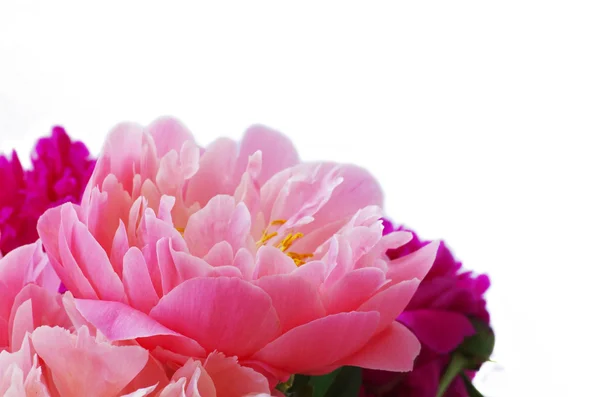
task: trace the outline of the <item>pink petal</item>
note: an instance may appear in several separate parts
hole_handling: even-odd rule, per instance
[[[86,327],[80,328],[75,336],[62,328],[57,327],[53,328],[44,326],[36,329],[31,336],[34,349],[44,361],[51,374],[53,382],[60,394],[66,396],[78,396],[84,389],[88,395],[117,395],[144,367],[148,359],[148,352],[137,346],[112,346],[107,343],[99,342],[90,336]]]
[[[169,151],[174,150],[178,153],[186,142],[189,141],[194,142],[194,136],[179,120],[169,117],[162,117],[152,122],[146,129],[147,133],[151,135],[155,144],[158,157],[164,157]]]
[[[243,357],[253,353],[274,338],[279,332],[279,322],[269,296],[259,288],[240,279],[219,277],[220,278],[198,278],[185,281],[162,298],[159,303],[150,313],[152,317],[170,328],[194,339],[208,351],[217,350],[229,355]]]
[[[153,286],[147,266],[146,262],[142,253],[137,247],[131,247],[125,255],[123,261],[123,283],[130,303],[132,307],[143,312],[148,313],[158,302],[159,298]]]
[[[127,236],[127,232],[124,223],[120,219],[119,226],[114,236],[110,253],[110,261],[115,271],[120,278],[123,274],[123,259],[125,255],[129,248],[129,244]]]
[[[31,333],[36,328],[43,325],[70,327],[71,323],[63,306],[61,300],[61,296],[56,292],[51,292],[35,284],[28,284],[21,290],[15,298],[8,325],[8,329],[12,332],[12,340],[11,345],[13,349],[21,345],[26,333]]]
[[[184,233],[184,237],[191,253],[199,257],[206,255],[213,246],[219,242],[223,241],[227,241],[232,247],[236,251],[245,244],[249,233],[251,222],[250,215],[247,209],[243,203],[236,205],[233,196],[219,195],[211,199],[206,206],[194,214],[190,217]]]
[[[209,355],[205,361],[204,366],[214,384],[219,397],[234,397],[245,396],[254,393],[269,393],[269,383],[265,377],[252,369],[240,366],[235,358],[228,357],[218,352],[214,352]]]
[[[347,273],[330,288],[325,289],[323,299],[327,309],[327,313],[330,314],[356,310],[360,305],[371,297],[386,281],[385,275],[380,269],[374,268],[365,268],[354,270]]]
[[[252,358],[292,373],[313,374],[321,374],[322,369],[331,365],[359,350],[371,339],[379,321],[379,315],[375,312],[353,312],[331,315],[300,326],[292,329],[267,345],[252,357]]]
[[[274,307],[280,320],[281,332],[284,333],[293,328],[325,316],[326,312],[321,301],[318,288],[305,279],[297,275],[273,275],[260,278],[256,281],[256,285],[263,289],[271,298]]]
[[[144,313],[122,303],[101,301],[96,300],[76,299],[75,302],[77,310],[81,313],[81,315],[111,341],[115,341],[128,340],[159,335],[167,335],[178,336],[177,332],[169,329]]]
[[[353,355],[340,361],[338,365],[344,365],[357,366],[363,368],[397,372],[404,372],[412,370],[414,361],[420,350],[420,344],[417,338],[404,326],[398,322],[394,322],[382,332],[373,337],[365,347]]]
[[[210,249],[203,259],[209,264],[213,267],[229,266],[233,264],[234,256],[233,250],[229,242],[225,241],[220,241],[210,248]]]
[[[390,262],[387,277],[395,281],[408,280],[414,278],[421,280],[423,279],[430,269],[436,257],[437,251],[439,246],[439,242],[435,241],[406,256],[401,257]]]
[[[184,201],[188,206],[196,202],[202,207],[206,205],[210,199],[219,194],[233,194],[235,187],[239,184],[239,180],[233,180],[232,178],[237,156],[237,143],[231,139],[221,138],[210,144],[200,158],[197,172],[189,179],[187,191],[185,192]]]
[[[409,328],[410,328],[423,344],[440,354],[446,354],[453,350],[467,337],[473,335],[475,331],[470,321],[465,315],[458,313],[441,310],[411,310],[403,313],[400,317],[400,321]]]
[[[385,328],[391,323],[395,321],[396,317],[402,312],[414,294],[419,284],[419,280],[413,279],[396,284],[382,290],[363,303],[357,310],[366,312],[375,311],[380,312],[380,321],[377,331],[378,333]]]
[[[262,152],[263,163],[261,172],[257,179],[258,184],[263,185],[270,178],[278,172],[282,170],[296,165],[299,161],[298,155],[291,141],[287,137],[276,131],[264,126],[258,125],[253,125],[247,129],[240,144],[239,155],[236,164],[236,175],[241,175],[246,165],[247,160],[249,156],[259,150]]]
[[[279,249],[272,246],[261,246],[257,252],[256,265],[254,270],[253,279],[258,279],[269,275],[288,274],[298,269],[293,260]]]

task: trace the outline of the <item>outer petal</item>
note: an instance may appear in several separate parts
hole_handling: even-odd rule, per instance
[[[408,280],[414,278],[421,280],[423,279],[430,269],[436,257],[436,255],[439,245],[439,241],[429,243],[429,244],[412,253],[394,260],[390,262],[387,277],[395,281]]]
[[[160,158],[166,155],[170,150],[175,150],[178,154],[186,141],[194,141],[194,135],[178,120],[171,117],[163,117],[155,120],[145,130],[151,135],[154,141],[158,157]]]
[[[321,301],[318,288],[307,280],[300,276],[296,275],[274,275],[263,277],[256,281],[256,285],[263,289],[272,298],[273,306],[277,312],[281,326],[281,331],[284,333],[293,328],[325,316],[326,312]]]
[[[76,299],[75,301],[76,307],[83,317],[92,324],[110,340],[113,341],[128,340],[159,335],[168,335],[177,336],[178,334],[162,325],[155,320],[145,314],[119,302],[110,302],[94,300]]]
[[[325,317],[292,329],[263,348],[252,358],[292,373],[315,374],[323,374],[323,367],[328,369],[333,364],[361,349],[372,337],[380,317],[377,312],[352,312],[337,314]]]
[[[298,154],[289,138],[274,130],[261,125],[253,125],[247,129],[240,144],[239,155],[236,164],[236,175],[242,175],[249,156],[260,150],[262,153],[263,163],[261,172],[257,179],[258,184],[262,185],[271,177],[281,170],[291,167],[297,164],[299,160]]]
[[[378,332],[387,327],[390,323],[394,322],[396,318],[404,309],[414,294],[419,284],[418,280],[408,280],[382,290],[361,305],[358,309],[360,311],[378,311],[381,315],[378,327]]]
[[[259,288],[237,278],[217,277],[219,278],[198,278],[185,281],[162,298],[158,305],[150,312],[150,316],[172,329],[190,337],[197,341],[208,351],[218,350],[228,355],[244,357],[255,352],[279,334],[279,322],[269,296]]]
[[[364,368],[398,372],[403,372],[412,370],[414,361],[420,350],[420,344],[417,338],[404,326],[397,322],[393,322],[387,329],[373,337],[371,341],[361,350],[353,355],[340,361],[338,365],[349,365]]]
[[[61,328],[52,328],[44,326],[36,329],[32,335],[32,342],[36,352],[40,355],[49,369],[54,383],[60,395],[69,396],[80,395],[81,391],[85,390],[88,396],[104,396],[117,395],[144,367],[148,359],[148,352],[138,346],[112,346],[108,343],[98,342],[91,337],[87,328],[82,326],[78,331],[76,336]]]
[[[222,353],[214,352],[209,355],[205,361],[204,366],[214,384],[219,397],[233,397],[244,396],[253,393],[269,393],[269,384],[266,378],[252,369],[240,366],[235,358],[225,357]]]

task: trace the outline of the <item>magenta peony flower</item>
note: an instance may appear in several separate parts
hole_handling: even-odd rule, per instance
[[[0,189],[0,256],[8,252],[18,246],[24,244],[22,241],[32,242],[37,234],[35,227],[35,223],[31,223],[29,219],[22,217],[21,211],[26,195],[26,188],[25,175],[17,154],[13,151],[11,157],[0,156],[0,181],[2,181],[2,189]]]
[[[10,159],[0,155],[0,179],[4,185],[0,196],[0,254],[5,255],[16,247],[34,242],[38,238],[36,227],[38,219],[46,209],[68,202],[79,203],[85,187],[94,168],[95,160],[90,159],[89,152],[82,142],[72,142],[62,127],[54,127],[51,136],[39,140],[32,155],[32,169],[24,172],[15,151]]]
[[[301,163],[289,139],[261,125],[249,128],[240,143],[222,138],[205,148],[199,147],[185,127],[172,119],[160,119],[146,128],[132,124],[121,124],[109,135],[80,206],[68,203],[45,212],[37,227],[53,268],[75,299],[75,305],[86,321],[113,342],[141,344],[167,367],[182,368],[190,358],[203,362],[215,350],[268,377],[272,387],[296,373],[321,375],[343,365],[395,371],[409,371],[420,348],[415,336],[396,319],[433,263],[438,243],[428,244],[411,254],[391,261],[385,251],[406,244],[411,234],[402,231],[382,235],[381,211],[382,193],[372,175],[357,166],[328,163]]]
[[[477,319],[489,325],[489,317],[483,295],[490,285],[490,281],[487,275],[474,276],[471,272],[463,271],[461,262],[457,261],[442,241],[430,271],[424,278],[412,299],[397,320],[413,331],[423,346],[412,372],[402,374],[378,371],[364,371],[365,395],[392,397],[435,397],[444,371],[450,360],[450,354],[462,343],[465,338],[476,333],[470,319]],[[388,221],[384,221],[384,234],[396,231],[409,231],[413,237],[411,241],[399,248],[387,251],[391,260],[409,255],[427,244],[419,239],[415,233],[403,227],[396,228]],[[447,390],[445,396],[454,397],[467,397],[468,393],[461,378],[457,376]]]

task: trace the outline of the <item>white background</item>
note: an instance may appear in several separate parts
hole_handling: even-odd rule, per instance
[[[303,159],[326,159],[357,163],[370,169],[385,187],[387,213],[429,238],[444,238],[467,267],[491,274],[493,286],[487,297],[497,335],[496,364],[487,366],[476,381],[486,396],[596,396],[598,392],[598,268],[599,184],[600,86],[600,10],[596,2],[568,1],[446,1],[411,4],[372,2],[258,2],[207,4],[131,2],[40,2],[3,0],[0,4],[0,151],[7,152],[14,146],[24,158],[37,138],[56,124],[63,124],[72,136],[84,140],[97,155],[105,133],[118,121],[129,120],[146,124],[165,113],[179,117],[204,145],[221,135],[240,137],[245,127],[259,121],[291,135]]]

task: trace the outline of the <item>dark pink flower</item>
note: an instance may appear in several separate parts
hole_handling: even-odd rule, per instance
[[[413,371],[406,373],[394,373],[378,371],[364,371],[363,376],[366,389],[374,396],[399,397],[435,397],[442,375],[450,360],[451,353],[458,348],[465,338],[475,333],[471,320],[475,318],[489,325],[489,314],[486,309],[486,302],[483,295],[490,285],[490,281],[487,275],[476,275],[462,268],[462,263],[456,260],[446,245],[442,242],[439,247],[436,259],[431,269],[420,285],[409,304],[397,320],[407,326],[418,338],[422,345],[421,353],[417,357]],[[396,229],[389,221],[384,220],[384,234],[397,230],[409,231],[413,236],[412,241],[395,250],[389,250],[387,254],[392,259],[410,254],[428,243],[420,240],[414,232],[401,226]],[[468,395],[463,382],[458,376],[447,390],[445,396],[465,397]]]
[[[67,202],[78,203],[95,164],[95,160],[91,159],[88,149],[82,142],[72,142],[62,127],[54,127],[50,137],[41,138],[37,143],[31,157],[32,170],[24,171],[14,150],[10,159],[0,155],[0,179],[3,185],[0,195],[0,254],[4,255],[19,246],[34,242],[38,237],[36,229],[37,221],[45,210]]]

